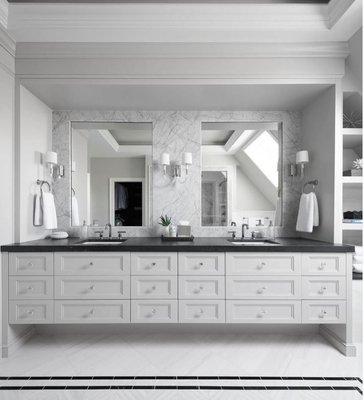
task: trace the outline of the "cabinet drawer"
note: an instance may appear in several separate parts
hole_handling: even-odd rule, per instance
[[[324,300],[303,300],[302,303],[302,323],[320,323],[324,324],[331,323],[346,323],[346,301]]]
[[[256,299],[260,298],[271,299],[299,298],[300,294],[301,278],[293,276],[261,276],[257,277],[243,276],[228,276],[226,283],[226,299]]]
[[[300,264],[300,255],[295,253],[276,253],[272,255],[265,253],[226,253],[226,263],[227,275],[299,275],[301,271]]]
[[[9,275],[53,275],[53,253],[9,253]]]
[[[178,254],[179,271],[179,275],[225,275],[225,253],[182,253],[184,252]]]
[[[225,299],[225,277],[221,276],[180,276],[179,279],[179,299]]]
[[[226,302],[226,322],[229,323],[301,323],[301,301],[252,301],[254,300],[234,301],[230,300]]]
[[[72,276],[55,276],[55,299],[117,299],[130,298],[130,278],[121,276],[101,277],[96,276],[92,277]]]
[[[207,300],[203,301],[199,300],[184,300],[179,302],[179,319],[180,323],[225,323],[225,301],[223,300],[213,301],[215,300]]]
[[[131,297],[137,299],[177,299],[177,277],[169,276],[150,276],[131,276]]]
[[[130,322],[130,301],[126,300],[121,301],[113,300],[65,300],[59,301],[55,300],[55,322],[58,323],[126,323]]]
[[[131,253],[131,275],[177,275],[177,253],[173,253],[163,252],[158,253],[152,252],[154,253]]]
[[[131,322],[138,323],[174,323],[178,322],[177,300],[131,300]]]
[[[130,271],[130,253],[127,252],[123,253],[79,253],[72,252],[68,253],[55,253],[55,275],[104,275],[128,275]]]
[[[345,254],[316,253],[302,253],[302,275],[346,275],[345,260]]]
[[[49,276],[9,276],[9,299],[15,300],[20,299],[53,299],[53,277]]]
[[[330,276],[303,276],[302,279],[302,297],[306,299],[322,299],[320,298],[345,299],[346,297],[346,277]]]
[[[40,324],[53,323],[53,310],[54,302],[51,300],[9,300],[9,324]]]

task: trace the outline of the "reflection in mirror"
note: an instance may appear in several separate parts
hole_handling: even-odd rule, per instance
[[[202,123],[202,161],[201,192],[202,226],[227,226],[234,222],[238,224],[247,223],[250,228],[267,226],[271,223],[276,226],[281,225],[281,123],[262,123],[252,122],[230,123],[212,122],[210,123]]]
[[[72,226],[79,226],[85,221],[87,225],[104,227],[108,223],[114,226],[143,226],[148,225],[150,214],[150,193],[152,142],[152,123],[100,122],[72,122]]]

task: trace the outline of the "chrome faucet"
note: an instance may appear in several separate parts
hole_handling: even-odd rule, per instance
[[[243,223],[242,226],[242,239],[245,238],[245,229],[249,229],[249,225],[247,223]]]
[[[112,238],[112,225],[109,223],[108,222],[105,226],[105,228],[108,228],[109,229],[109,233],[108,237],[111,238]]]

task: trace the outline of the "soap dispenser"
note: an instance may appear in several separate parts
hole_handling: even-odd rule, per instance
[[[85,220],[84,219],[80,234],[81,238],[86,239],[88,236],[88,227]]]

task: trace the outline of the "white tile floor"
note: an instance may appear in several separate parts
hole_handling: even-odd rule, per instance
[[[56,375],[72,376],[107,375],[153,375],[204,376],[208,375],[271,376],[362,376],[361,344],[358,342],[358,357],[345,357],[318,335],[314,333],[302,335],[262,334],[245,334],[231,333],[222,335],[217,333],[147,332],[126,331],[122,335],[117,332],[100,334],[70,334],[36,335],[10,358],[0,360],[0,376],[19,375],[43,376]],[[50,391],[4,392],[0,393],[0,400],[48,399],[101,399],[213,399],[296,400],[305,399],[309,400],[328,399],[332,400],[361,399],[359,392],[326,392],[322,391],[302,392],[273,391],[268,393],[261,391],[238,392],[232,391],[196,391],[192,390],[178,391],[165,390],[161,391],[131,390],[104,391],[100,390],[89,392],[79,391]],[[361,282],[357,281],[354,284],[354,319],[356,323],[354,334],[356,342],[361,341]]]

